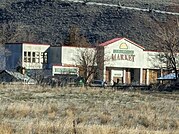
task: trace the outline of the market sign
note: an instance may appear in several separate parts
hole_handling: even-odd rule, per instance
[[[55,72],[57,72],[61,74],[76,74],[77,73],[77,69],[73,68],[55,68]]]
[[[57,66],[53,66],[53,74],[78,74],[79,70],[77,67],[67,67]]]
[[[122,43],[119,45],[119,49],[113,49],[112,58],[112,60],[125,60],[134,62],[135,57],[134,52],[134,50],[129,50],[127,44],[126,43]]]
[[[121,50],[115,49],[114,48],[113,53],[118,53],[122,54],[133,55],[134,53],[134,51],[132,50]]]

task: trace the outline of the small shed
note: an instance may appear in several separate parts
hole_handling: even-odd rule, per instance
[[[0,72],[0,83],[4,83],[19,84],[21,83],[26,84],[36,84],[36,81],[25,74],[24,75],[18,72],[14,71],[13,71],[4,70]]]

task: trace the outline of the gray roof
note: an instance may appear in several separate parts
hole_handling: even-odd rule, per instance
[[[24,74],[24,75],[18,72],[14,71],[3,70],[1,73],[4,71],[10,75],[14,77],[18,80],[23,81],[29,84],[35,84],[36,82],[36,81],[28,76],[29,75]]]

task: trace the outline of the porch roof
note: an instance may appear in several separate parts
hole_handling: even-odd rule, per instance
[[[175,73],[172,73],[165,75],[158,78],[156,79],[159,80],[172,80],[176,79]]]

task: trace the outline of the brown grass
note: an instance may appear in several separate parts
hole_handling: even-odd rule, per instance
[[[103,89],[89,88],[88,90],[70,87],[71,88],[56,88],[22,85],[23,86],[7,85],[0,85],[0,134],[122,134],[140,134],[138,133],[147,134],[175,134],[179,133],[179,95],[177,92],[173,93],[164,93],[137,91],[116,91],[109,89]]]
[[[0,134],[12,134],[13,132],[12,127],[8,124],[0,123]]]

